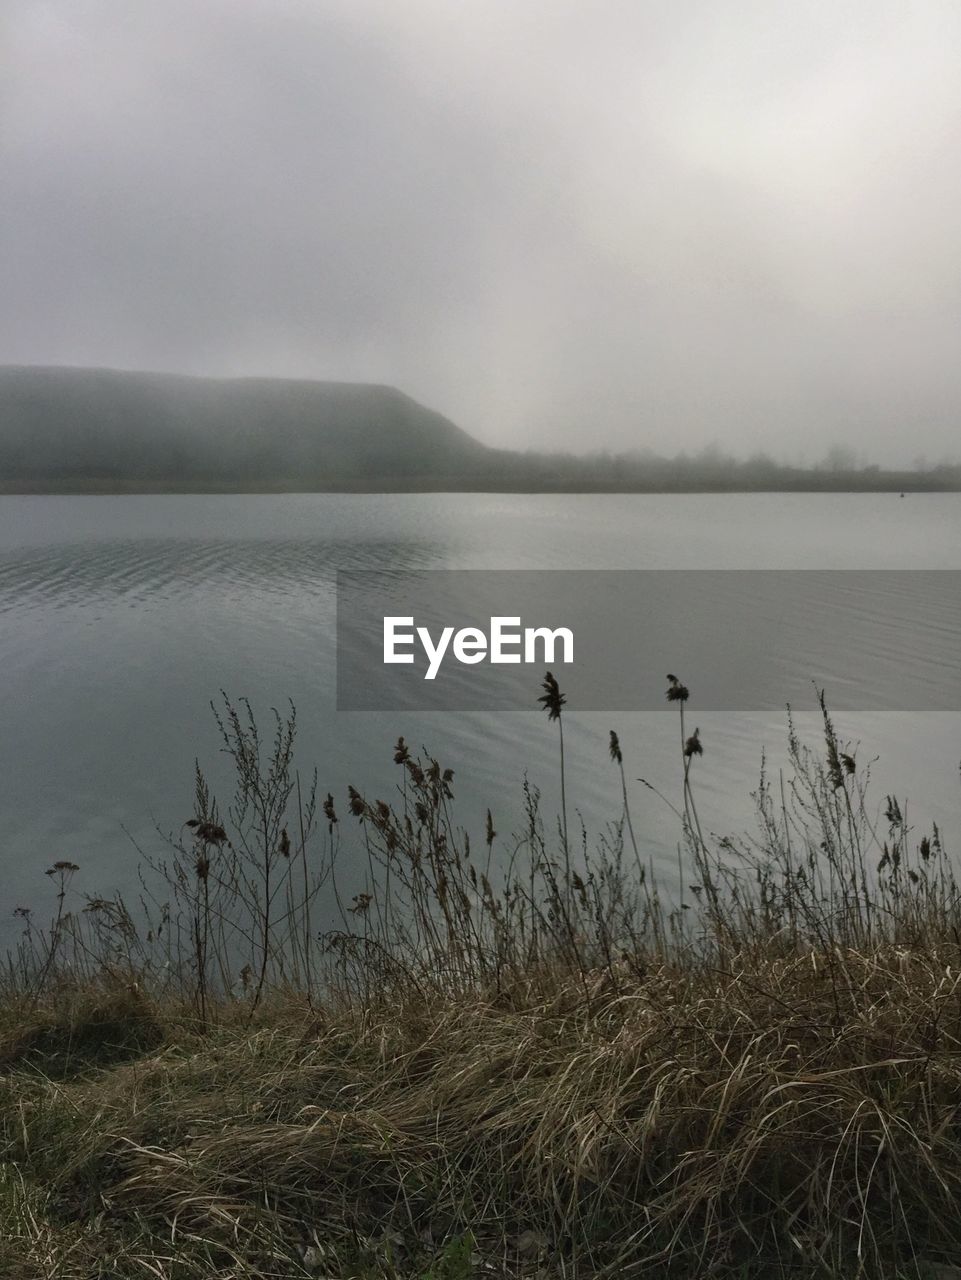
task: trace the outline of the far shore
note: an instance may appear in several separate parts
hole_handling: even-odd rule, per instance
[[[802,472],[785,474],[776,481],[750,483],[739,480],[728,483],[679,477],[673,481],[660,478],[652,483],[617,481],[589,483],[561,480],[534,483],[499,479],[446,480],[435,476],[398,476],[380,475],[311,484],[298,477],[264,481],[123,479],[93,477],[35,481],[0,478],[0,496],[82,496],[202,494],[233,494],[237,495],[327,493],[369,494],[388,493],[449,493],[560,494],[627,494],[650,495],[778,493],[884,493],[903,494],[961,492],[961,480],[956,474],[883,472],[865,473]]]

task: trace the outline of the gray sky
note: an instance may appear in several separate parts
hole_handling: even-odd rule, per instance
[[[0,8],[0,362],[89,364],[219,374],[253,373],[392,382],[490,443],[521,447],[698,449],[714,441],[731,450],[813,460],[841,441],[884,463],[956,455],[961,396],[961,8],[956,0],[500,0],[4,0]]]

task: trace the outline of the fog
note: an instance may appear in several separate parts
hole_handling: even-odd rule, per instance
[[[887,466],[954,457],[961,393],[961,5],[946,2],[675,0],[472,0],[7,0],[0,12],[0,363],[60,363],[221,375],[255,374],[393,383],[489,444],[514,448],[699,450],[712,443],[745,456],[761,450],[792,463],[813,462],[839,443]]]

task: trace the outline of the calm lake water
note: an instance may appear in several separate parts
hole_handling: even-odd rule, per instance
[[[348,785],[391,800],[398,777],[391,750],[399,733],[454,768],[458,815],[479,838],[487,805],[502,835],[521,826],[523,774],[542,787],[548,811],[556,806],[556,732],[541,713],[338,713],[335,708],[334,575],[338,569],[402,568],[649,569],[961,569],[961,495],[775,495],[660,496],[386,495],[0,497],[0,656],[4,709],[0,754],[0,815],[3,867],[0,937],[9,938],[16,905],[42,906],[51,896],[43,870],[60,857],[79,863],[78,888],[94,893],[135,888],[137,856],[132,840],[158,854],[164,848],[154,828],[175,829],[192,813],[193,763],[197,756],[225,794],[223,761],[209,703],[221,689],[249,697],[258,712],[292,699],[299,710],[301,768],[318,765],[321,787],[341,801]],[[837,715],[841,735],[862,741],[862,755],[876,755],[875,798],[907,793],[918,827],[939,821],[949,848],[960,848],[961,713],[867,712]],[[609,727],[620,733],[629,779],[643,775],[676,801],[680,792],[676,716],[664,711],[568,715],[569,800],[593,831],[619,812],[619,780],[606,752]],[[697,672],[683,672],[706,749],[698,764],[701,822],[720,833],[749,827],[762,746],[776,764],[784,758],[785,714],[696,713]],[[670,886],[676,879],[677,822],[667,807],[637,783],[632,790],[635,826]],[[646,671],[641,658],[631,677],[663,686],[663,670]],[[868,630],[877,645],[895,645],[878,616]],[[915,657],[902,629],[895,650],[908,668]],[[961,599],[947,607],[961,633]],[[919,653],[926,620],[919,617],[916,634]],[[798,722],[813,731],[814,717],[804,713]],[[531,708],[539,690],[532,675]]]

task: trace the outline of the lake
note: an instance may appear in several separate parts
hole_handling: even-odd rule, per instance
[[[543,788],[547,811],[557,807],[557,731],[535,707],[540,676],[532,677],[530,712],[336,712],[334,577],[338,569],[961,569],[961,495],[572,495],[373,495],[0,497],[0,646],[4,709],[0,757],[3,884],[0,937],[9,939],[17,905],[43,906],[51,897],[43,872],[57,858],[79,863],[78,888],[92,893],[136,889],[137,843],[157,854],[164,848],[154,828],[175,829],[192,814],[194,758],[208,768],[223,795],[225,776],[209,702],[221,689],[250,699],[260,714],[293,699],[300,719],[299,756],[304,773],[317,764],[322,792],[332,791],[344,817],[346,785],[390,800],[398,779],[391,752],[399,733],[455,770],[457,813],[479,839],[487,806],[502,837],[521,826],[523,773]],[[887,790],[908,796],[918,829],[938,820],[948,848],[957,848],[961,713],[866,711],[836,716],[841,736],[861,740],[863,757],[876,755],[874,797],[880,805]],[[619,813],[619,780],[606,748],[609,728],[619,731],[629,779],[643,775],[676,802],[680,792],[676,716],[664,710],[615,714],[570,711],[565,715],[569,801],[592,831]],[[697,712],[697,672],[683,671],[706,750],[696,769],[702,823],[720,833],[749,827],[762,746],[776,763],[784,758],[785,713]],[[635,783],[631,795],[636,830],[669,886],[676,882],[677,820],[648,790]],[[889,632],[879,610],[867,631],[907,669],[922,659],[923,617],[912,637]],[[949,646],[961,631],[961,599],[940,602]],[[664,688],[664,673],[639,657],[631,678]],[[827,622],[812,629],[812,645],[836,643]],[[810,709],[797,717],[805,733],[817,726]],[[937,693],[938,667],[928,677]]]

